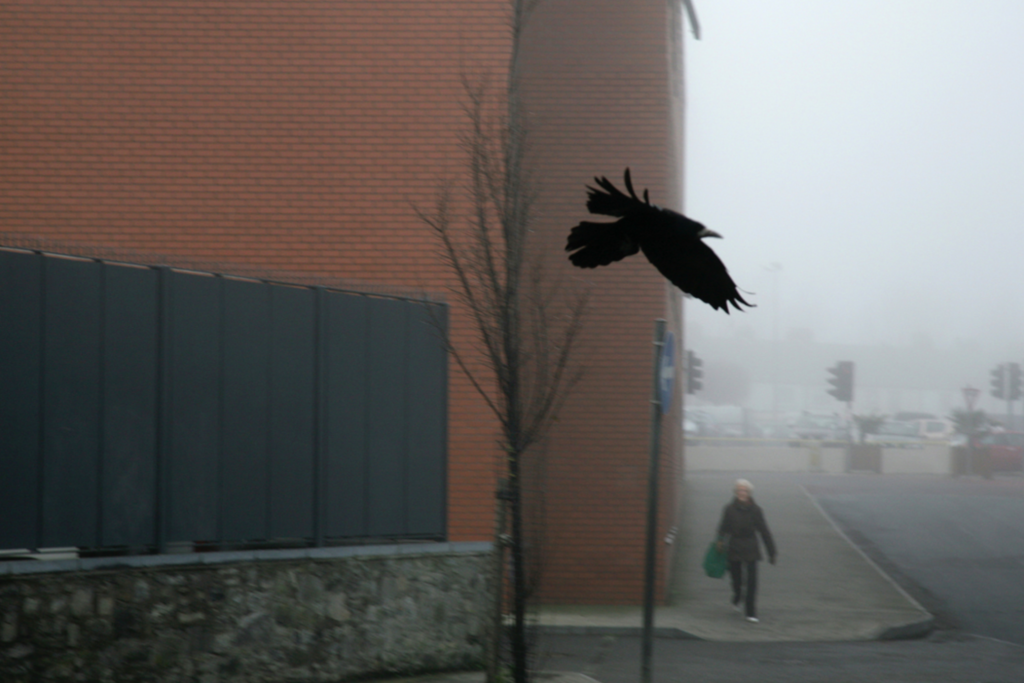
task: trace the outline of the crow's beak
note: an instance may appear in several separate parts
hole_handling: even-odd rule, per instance
[[[711,237],[716,238],[722,238],[722,236],[716,232],[713,231],[706,228],[704,228],[698,235],[699,238],[707,238]]]

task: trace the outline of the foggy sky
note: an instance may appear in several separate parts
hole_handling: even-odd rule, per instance
[[[949,348],[978,341],[986,349],[1016,349],[1006,360],[1024,360],[1024,2],[1017,0],[864,0],[855,3],[826,0],[695,0],[703,39],[686,38],[687,118],[686,213],[726,238],[708,241],[758,308],[728,317],[692,300],[687,303],[687,325],[706,335],[752,334],[771,340],[775,324],[783,340],[796,328],[809,329],[817,341],[842,343],[929,344]]]

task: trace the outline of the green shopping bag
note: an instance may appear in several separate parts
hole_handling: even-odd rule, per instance
[[[706,575],[712,578],[720,578],[725,574],[727,565],[727,558],[725,553],[718,551],[718,541],[711,541],[704,558],[703,565]]]

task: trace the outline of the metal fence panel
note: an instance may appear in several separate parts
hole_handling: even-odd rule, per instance
[[[42,342],[42,261],[35,253],[0,251],[0,438],[0,548],[36,547],[38,542],[40,465],[39,457],[41,348]]]
[[[270,533],[273,538],[306,538],[314,536],[313,520],[315,385],[315,293],[312,289],[273,285],[271,290],[272,324],[270,439]]]
[[[165,493],[173,503],[170,509],[166,532],[168,541],[205,541],[219,538],[218,503],[220,478],[221,380],[221,278],[189,273],[171,272],[170,350],[171,375],[168,379],[170,386],[170,449]]]
[[[223,516],[224,522],[223,532],[226,538],[242,540],[262,540],[269,537],[268,491],[269,482],[268,426],[270,347],[270,286],[262,282],[224,279],[224,347],[229,350],[224,356],[223,476],[224,480]]]
[[[156,542],[157,413],[158,307],[158,276],[153,269],[107,264],[104,268],[104,368],[102,414],[101,546],[132,546],[151,545]]]
[[[97,262],[48,257],[44,263],[45,302],[44,306],[42,454],[43,458],[42,517],[42,546],[98,546],[98,485],[100,438],[99,420],[101,388],[101,267]]]
[[[368,452],[373,454],[368,463],[367,493],[369,497],[368,520],[368,533],[373,536],[397,536],[405,532],[405,427],[406,401],[405,390],[406,368],[406,329],[407,307],[406,302],[380,299],[374,302],[370,315],[368,360],[370,378],[367,395],[368,407]]]
[[[405,498],[407,507],[406,530],[411,534],[444,537],[446,510],[446,412],[447,355],[442,341],[441,330],[446,328],[445,308],[431,304],[431,306],[409,306],[407,354],[409,363],[406,381],[407,391],[407,481]]]
[[[320,543],[327,539],[445,537],[446,355],[435,326],[446,325],[444,307],[411,301],[172,270],[0,249],[0,547],[167,547],[167,542],[245,542],[288,538]]]
[[[325,536],[337,538],[358,538],[368,535],[366,516],[367,448],[366,427],[368,412],[365,398],[369,384],[368,361],[369,297],[338,292],[326,292],[324,305],[326,384],[323,391],[324,409],[324,457],[323,470],[325,474],[324,529]]]

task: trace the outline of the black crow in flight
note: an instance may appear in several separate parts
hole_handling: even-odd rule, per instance
[[[594,178],[600,189],[589,187],[587,207],[591,213],[616,217],[620,220],[610,223],[582,222],[571,230],[566,247],[571,262],[577,267],[590,268],[609,264],[642,251],[658,271],[682,291],[729,313],[729,304],[741,311],[740,304],[751,306],[740,294],[722,262],[701,238],[722,237],[701,224],[673,211],[651,204],[645,188],[641,202],[633,188],[628,167],[625,171],[625,184],[630,196],[621,192],[606,177]]]

